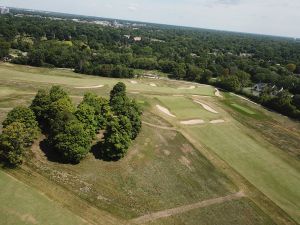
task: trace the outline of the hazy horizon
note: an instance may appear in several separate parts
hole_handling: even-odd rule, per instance
[[[84,2],[73,2],[70,0],[53,0],[50,2],[46,1],[28,0],[26,2],[19,0],[0,0],[0,5],[11,7],[23,8],[48,11],[83,15],[125,20],[131,20],[145,22],[174,25],[227,31],[248,33],[300,38],[300,30],[296,28],[300,25],[300,15],[298,12],[300,9],[300,1],[294,0],[284,0],[279,2],[274,0],[268,0],[261,2],[258,0],[205,0],[161,0],[163,1],[155,0],[151,2],[147,0],[131,1],[125,1],[115,0],[111,1],[93,0],[88,0]]]

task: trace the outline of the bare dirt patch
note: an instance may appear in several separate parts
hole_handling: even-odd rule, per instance
[[[206,110],[213,113],[218,114],[218,112],[209,106],[197,100],[194,100],[195,103],[199,104]]]
[[[130,81],[131,84],[138,84],[138,82],[136,81]]]
[[[181,164],[185,166],[191,170],[193,170],[193,167],[189,164],[191,164],[191,161],[187,158],[184,156],[180,156],[182,157],[178,159]]]
[[[167,150],[163,150],[163,153],[167,156],[168,156],[172,153],[171,152]]]
[[[157,108],[162,112],[167,115],[171,117],[175,117],[173,118],[177,117],[171,113],[168,109],[159,105],[156,105]]]
[[[187,144],[183,144],[181,148],[181,151],[185,154],[190,154],[188,153],[192,154],[194,151],[193,147],[191,145]]]
[[[95,89],[104,87],[104,85],[96,85],[98,86],[93,86],[79,87],[74,87],[77,89]]]
[[[194,125],[201,124],[205,123],[205,121],[200,119],[197,119],[193,120],[181,121],[180,123],[184,125]]]
[[[37,220],[31,215],[30,214],[26,214],[21,216],[21,220],[25,222],[26,223],[34,224],[38,224]]]
[[[157,85],[153,83],[150,83],[150,86],[155,87],[157,87]]]

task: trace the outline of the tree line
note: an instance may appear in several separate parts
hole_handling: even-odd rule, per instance
[[[137,136],[141,129],[141,110],[135,101],[127,97],[126,92],[126,86],[120,82],[114,86],[111,92],[109,101],[92,93],[86,93],[80,104],[76,107],[72,102],[69,95],[59,86],[53,86],[49,91],[44,89],[39,90],[29,107],[17,107],[10,111],[3,123],[3,131],[0,137],[0,157],[5,164],[12,166],[18,166],[23,162],[29,149],[42,132],[46,137],[47,147],[51,149],[52,153],[56,155],[60,162],[69,163],[79,163],[89,153],[91,149],[97,134],[104,129],[104,140],[97,144],[94,149],[96,153],[106,160],[119,160],[125,155],[131,143]]]
[[[148,26],[135,29],[128,27],[119,28],[105,27],[94,24],[74,22],[68,18],[64,20],[53,20],[50,13],[47,18],[0,16],[0,57],[9,56],[9,49],[16,49],[20,51],[19,56],[11,59],[13,63],[26,64],[34,66],[63,67],[71,68],[80,73],[101,76],[130,78],[134,76],[134,69],[157,70],[169,74],[169,78],[214,84],[226,90],[244,94],[243,89],[258,83],[266,83],[270,86],[275,86],[279,91],[282,87],[286,94],[265,91],[258,96],[249,96],[255,100],[277,111],[295,118],[299,118],[299,106],[298,101],[300,93],[300,43],[290,38],[283,38],[266,36],[213,31],[201,29],[184,28],[146,24]],[[282,96],[288,96],[287,103],[279,106]],[[126,35],[143,37],[141,41],[135,41]]]

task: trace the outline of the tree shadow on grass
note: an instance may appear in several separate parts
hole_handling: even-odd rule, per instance
[[[40,142],[40,148],[41,150],[45,155],[48,161],[53,162],[64,164],[70,164],[70,162],[68,162],[62,158],[59,154],[54,151],[53,148],[49,142],[48,139],[45,139]]]
[[[119,158],[112,158],[109,156],[107,151],[105,151],[106,147],[105,149],[104,142],[97,142],[96,144],[92,146],[91,151],[95,158],[101,160],[108,162],[115,162],[119,160]]]

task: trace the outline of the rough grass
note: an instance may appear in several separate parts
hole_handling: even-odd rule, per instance
[[[248,114],[253,115],[256,113],[251,110],[245,107],[235,103],[232,103],[231,105],[239,110],[240,110]]]
[[[259,133],[254,129],[250,129],[231,119],[227,123],[215,125],[209,124],[182,128],[196,140],[207,148],[213,151],[229,164],[243,176],[296,220],[300,222],[300,216],[298,212],[300,205],[300,173],[300,167],[298,161],[284,154],[276,147],[263,139]],[[192,106],[187,102],[185,98],[158,97],[168,108],[173,113],[180,118],[187,118],[189,114],[195,116],[194,111],[191,112]],[[226,117],[230,117],[225,111],[221,110],[219,116]],[[263,117],[268,117],[258,111],[259,120]],[[226,104],[238,104],[234,101],[226,100]],[[168,120],[176,126],[178,122],[172,119]],[[211,101],[210,103],[213,108],[216,107]],[[240,108],[238,113],[244,114],[245,112],[239,112]],[[241,105],[243,108],[248,109]]]
[[[221,204],[209,206],[209,207],[198,209],[182,214],[178,215],[152,222],[151,222],[146,225],[162,225],[160,224],[169,225],[208,225],[206,224],[218,225],[222,224],[223,225],[227,224],[234,225],[276,225],[270,218],[270,217],[263,212],[253,203],[246,199],[241,199],[229,202],[225,202]]]
[[[1,189],[0,196],[0,224],[11,225],[19,225],[42,224],[46,225],[55,224],[59,225],[72,224],[76,225],[82,224],[86,224],[83,220],[58,204],[52,201],[46,197],[30,187],[20,182],[9,176],[0,170],[0,185]]]
[[[223,124],[219,126],[207,126],[199,128],[197,127],[190,128],[191,135],[197,140],[205,145],[206,147],[215,152],[223,159],[227,162],[260,190],[292,216],[300,222],[299,214],[297,212],[300,207],[300,179],[299,166],[295,167],[281,157],[275,147],[265,141],[252,131],[251,131],[246,128],[233,123],[229,124]]]
[[[167,95],[178,94],[195,94],[213,96],[214,94],[214,88],[210,86],[200,86],[194,89],[186,90],[177,88],[183,85],[177,82],[171,82],[167,80],[160,80],[154,81],[151,79],[138,79],[136,84],[131,83],[129,79],[119,79],[107,78],[77,74],[69,70],[57,69],[37,68],[25,66],[6,64],[0,64],[0,81],[5,83],[6,81],[13,82],[18,86],[18,83],[27,82],[35,83],[34,87],[37,87],[52,84],[58,84],[66,86],[71,89],[72,93],[81,94],[89,90],[76,90],[75,87],[80,87],[100,85],[104,85],[104,87],[99,89],[91,90],[99,94],[107,95],[113,86],[119,81],[123,81],[126,85],[129,92],[140,92],[145,94],[158,95],[163,94]],[[157,87],[150,86],[150,83],[157,83]]]
[[[37,68],[7,64],[0,64],[0,121],[2,121],[10,108],[19,105],[28,105],[38,88],[49,87],[54,84],[59,84],[68,90],[77,104],[86,90],[75,89],[79,86],[93,86],[103,84],[103,88],[89,90],[103,96],[108,96],[110,90],[117,81],[126,82],[129,94],[137,99],[145,111],[144,121],[166,127],[177,127],[179,132],[144,126],[142,132],[124,159],[115,163],[98,160],[91,154],[79,165],[64,165],[49,161],[37,144],[33,149],[34,159],[26,165],[28,169],[26,183],[35,183],[35,187],[40,188],[42,192],[55,194],[56,190],[62,187],[66,188],[67,196],[61,203],[77,215],[84,215],[89,218],[86,214],[92,210],[87,206],[94,206],[109,212],[115,217],[124,218],[133,218],[147,213],[192,203],[205,199],[223,196],[238,190],[221,171],[217,169],[204,157],[179,133],[184,131],[200,143],[202,147],[216,153],[256,187],[299,222],[299,173],[299,163],[284,152],[280,151],[278,142],[268,138],[269,142],[263,139],[265,130],[256,131],[257,128],[238,121],[269,121],[272,116],[267,116],[259,110],[225,95],[224,101],[213,97],[214,89],[209,86],[201,86],[194,89],[178,89],[182,87],[188,87],[192,84],[176,81],[140,79],[136,85],[127,80],[95,77],[76,74],[68,70]],[[271,224],[268,218],[252,203],[245,199],[193,211],[154,223],[155,224],[196,224],[203,219],[203,224]],[[289,134],[290,128],[278,129],[276,137],[294,141],[292,145],[286,142],[291,152],[295,152],[295,147],[299,145],[299,136]],[[217,119],[226,119],[226,124],[206,124],[189,127],[180,125],[180,120],[201,119],[207,121]],[[210,113],[192,101],[192,95],[203,95],[207,97],[199,97],[200,101],[217,110],[219,114]],[[178,117],[171,119],[154,109],[156,104],[162,104]],[[79,204],[83,207],[74,207],[78,197],[87,201],[89,205]],[[256,114],[251,114],[230,105],[237,104]],[[45,185],[45,180],[53,181],[56,185]],[[43,176],[44,180],[32,175],[37,172]],[[15,170],[15,176],[22,178],[22,174]],[[158,87],[151,87],[149,83],[156,83]],[[184,95],[184,97],[176,97],[172,95]],[[108,224],[108,216],[103,224]],[[94,216],[102,214],[97,211]],[[99,217],[94,217],[96,222]],[[116,222],[110,224],[121,224]]]
[[[233,184],[221,173],[215,169],[209,161],[205,158],[186,141],[182,135],[174,131],[159,130],[155,128],[144,126],[143,130],[133,146],[129,150],[127,156],[119,162],[106,162],[95,159],[92,154],[78,165],[63,165],[55,163],[46,163],[33,160],[32,162],[33,166],[46,176],[69,189],[103,210],[107,210],[113,214],[125,218],[133,218],[153,211],[157,211],[200,201],[206,199],[222,196],[237,191]]]

